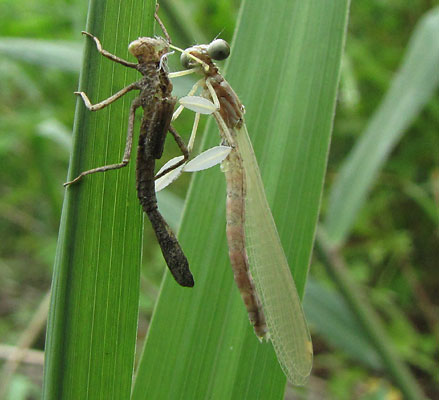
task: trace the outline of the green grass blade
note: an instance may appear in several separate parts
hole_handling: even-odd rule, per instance
[[[332,188],[329,201],[329,206],[325,222],[325,230],[329,240],[336,246],[341,244],[347,237],[358,213],[377,174],[386,160],[389,153],[433,94],[439,83],[439,75],[437,71],[439,62],[439,9],[435,8],[426,15],[419,23],[411,39],[402,65],[395,77],[388,92],[341,169],[339,175]]]
[[[80,70],[82,53],[81,52],[82,46],[75,42],[63,41],[53,41],[37,39],[5,38],[0,38],[0,53],[8,57],[8,58],[22,61],[39,66],[53,68],[75,73]]]
[[[381,369],[383,365],[382,361],[362,326],[359,322],[349,305],[339,292],[335,290],[331,290],[320,284],[316,281],[310,278],[307,284],[306,295],[304,301],[304,309],[308,318],[309,323],[313,326],[315,332],[332,346],[342,349],[345,354],[376,370]]]
[[[82,182],[67,189],[64,203],[55,264],[47,335],[44,386],[44,399],[124,399],[130,396],[134,358],[138,310],[139,273],[141,256],[142,214],[136,198],[134,176],[135,161],[125,169],[87,176]],[[78,98],[74,128],[74,144],[69,173],[70,178],[89,168],[121,161],[125,145],[128,111],[133,94],[121,99],[106,109],[93,113],[87,110]],[[126,59],[130,58],[127,49],[128,43],[140,35],[152,35],[154,2],[139,0],[124,1],[123,8],[118,0],[90,1],[87,30],[99,37],[105,49]],[[84,37],[85,54],[79,89],[85,91],[93,102],[98,102],[140,77],[136,72],[115,64],[100,55],[92,41]]]
[[[317,221],[333,116],[347,19],[348,1],[323,2],[281,1],[274,4],[261,0],[244,2],[230,62],[225,75],[247,108],[246,121],[260,166],[268,197],[279,232],[299,293],[303,294]],[[227,399],[283,399],[285,380],[270,343],[260,344],[254,335],[232,276],[225,237],[225,187],[224,178],[217,168],[196,174],[191,186],[179,236],[197,282],[191,290],[180,288],[167,275],[157,304],[136,378],[132,399],[185,399],[192,398]],[[211,124],[205,136],[205,148],[217,145],[219,138],[216,126]]]

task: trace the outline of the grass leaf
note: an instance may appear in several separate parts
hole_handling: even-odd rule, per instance
[[[47,334],[44,386],[44,399],[126,399],[130,396],[134,357],[138,311],[142,229],[142,213],[136,198],[134,178],[135,162],[122,170],[90,175],[66,190],[53,277],[52,295]],[[80,171],[120,161],[125,147],[128,111],[133,94],[125,97],[101,111],[92,114],[78,98],[74,128],[74,142],[68,178],[76,177]],[[121,8],[119,0],[91,1],[86,29],[100,39],[105,49],[128,60],[127,44],[141,34],[148,36],[152,35],[154,2],[141,0],[127,0]],[[106,59],[99,54],[93,41],[83,36],[85,54],[79,89],[85,91],[93,102],[101,101],[141,76],[131,71]]]
[[[32,64],[76,73],[80,68],[82,60],[82,55],[81,51],[82,47],[79,43],[64,41],[55,41],[32,39],[10,38],[0,38],[0,52],[11,59],[20,60]]]
[[[332,188],[329,200],[329,205],[324,226],[328,238],[335,247],[342,244],[349,233],[359,211],[376,176],[386,160],[390,152],[433,94],[439,84],[439,75],[437,71],[439,59],[439,8],[434,8],[419,23],[411,39],[403,62],[382,102],[374,114],[365,130],[344,163]]]

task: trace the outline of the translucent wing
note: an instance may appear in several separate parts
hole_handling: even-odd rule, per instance
[[[196,157],[188,162],[187,163],[184,168],[184,172],[194,172],[204,170],[212,167],[222,162],[229,154],[232,148],[227,146],[216,146],[205,151],[201,153]]]
[[[155,191],[158,192],[165,188],[177,179],[181,174],[184,167],[184,164],[176,168],[170,171],[170,172],[155,180]],[[165,163],[161,169],[157,173],[157,175],[168,168],[175,165],[179,162],[185,157],[179,156],[172,159]]]
[[[201,153],[193,159],[167,173],[159,178],[155,180],[155,190],[157,193],[175,181],[180,176],[182,172],[194,172],[204,170],[212,167],[222,162],[228,155],[233,148],[226,146],[216,146]],[[168,161],[157,173],[157,175],[168,168],[177,164],[183,160],[184,156],[178,156]]]
[[[209,115],[216,111],[216,106],[209,100],[205,98],[198,96],[186,96],[179,99],[180,104],[186,108],[191,110],[197,113]]]
[[[310,373],[312,365],[312,347],[311,340],[299,297],[290,271],[266,197],[258,166],[246,128],[244,123],[242,127],[237,133],[236,139],[242,158],[245,171],[246,183],[245,219],[246,243],[250,264],[250,268],[265,315],[270,338],[272,342],[282,369],[290,381],[296,385],[303,385]]]

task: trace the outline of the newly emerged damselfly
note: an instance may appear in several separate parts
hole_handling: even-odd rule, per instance
[[[312,343],[301,304],[266,197],[258,165],[244,120],[244,108],[238,97],[227,81],[223,78],[213,60],[221,60],[227,58],[230,52],[228,44],[219,38],[208,45],[199,45],[186,49],[181,56],[183,66],[189,70],[202,74],[203,78],[195,84],[188,97],[180,99],[180,112],[183,106],[196,112],[196,119],[202,113],[213,115],[217,123],[223,145],[204,152],[199,156],[157,180],[155,189],[161,189],[173,181],[181,171],[196,171],[213,165],[226,156],[222,164],[222,169],[225,173],[227,185],[226,229],[231,263],[234,273],[235,280],[247,309],[251,323],[258,338],[269,338],[272,342],[280,364],[285,374],[293,384],[303,385],[310,373],[312,365]],[[198,87],[202,88],[202,98],[194,95]],[[181,161],[177,159],[167,163],[168,166]],[[210,161],[205,166],[202,158],[206,158]],[[194,140],[194,134],[190,141]]]

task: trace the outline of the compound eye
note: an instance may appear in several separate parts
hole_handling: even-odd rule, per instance
[[[217,39],[213,41],[208,45],[208,47],[207,52],[211,59],[220,61],[226,59],[230,54],[230,47],[228,43],[224,40],[222,39]]]

